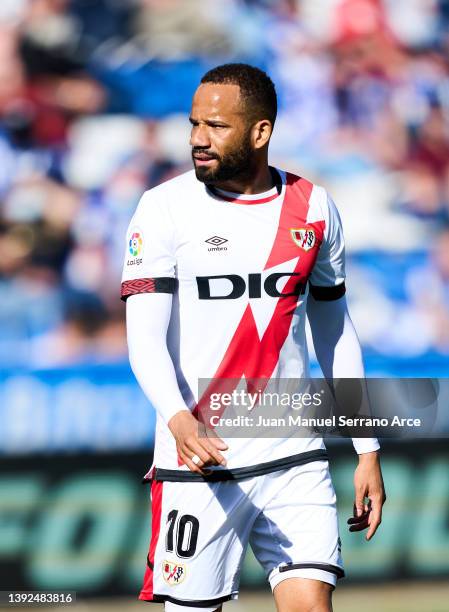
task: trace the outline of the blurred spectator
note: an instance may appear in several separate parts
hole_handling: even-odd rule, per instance
[[[134,28],[140,44],[146,51],[148,57],[166,60],[172,60],[188,58],[198,55],[215,55],[221,57],[232,53],[231,36],[227,27],[226,12],[233,9],[234,0],[215,0],[213,9],[201,0],[191,0],[187,2],[180,0],[140,0],[140,7],[135,16]]]
[[[426,118],[411,137],[408,155],[405,160],[406,169],[405,178],[406,193],[408,197],[407,205],[415,213],[429,216],[431,215],[448,219],[449,215],[449,125],[441,107],[435,104],[428,111]]]
[[[109,363],[126,359],[127,352],[122,310],[115,308],[108,312],[103,302],[92,293],[70,292],[65,296],[64,313],[64,319],[48,333],[35,336],[30,345],[29,364],[41,368],[45,367],[66,366],[85,363]]]
[[[410,298],[414,306],[423,316],[430,329],[431,337],[430,343],[444,353],[449,355],[449,227],[446,227],[438,236],[428,259],[423,265],[412,268],[408,274],[406,283]]]

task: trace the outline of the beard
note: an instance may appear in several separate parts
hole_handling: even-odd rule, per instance
[[[237,149],[221,156],[217,154],[210,154],[203,149],[197,148],[192,148],[192,157],[195,169],[196,178],[203,183],[213,185],[233,179],[240,179],[252,176],[254,164],[254,153],[251,146],[249,132],[242,141]],[[198,153],[202,152],[206,153],[218,161],[215,168],[209,168],[201,166],[196,166],[193,155],[196,151]]]

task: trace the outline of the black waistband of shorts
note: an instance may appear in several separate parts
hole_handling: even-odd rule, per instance
[[[229,469],[224,468],[210,470],[208,474],[201,474],[194,472],[183,470],[173,469],[153,468],[151,478],[144,478],[143,482],[144,484],[153,480],[158,481],[181,482],[215,482],[240,480],[262,475],[319,460],[327,460],[328,457],[326,449],[318,449],[300,453],[271,461],[245,467]]]

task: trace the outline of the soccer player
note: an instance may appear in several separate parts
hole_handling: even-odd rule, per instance
[[[222,602],[237,598],[240,568],[248,543],[264,569],[280,612],[329,612],[336,579],[343,576],[335,498],[322,437],[213,437],[198,420],[199,379],[301,379],[309,376],[304,324],[307,314],[319,363],[326,378],[364,378],[360,345],[347,310],[345,295],[344,248],[341,224],[336,207],[323,188],[268,164],[268,148],[278,108],[274,85],[265,73],[246,64],[225,64],[206,73],[194,95],[190,117],[193,169],[144,193],[128,229],[121,297],[126,301],[128,343],[131,365],[138,381],[157,412],[156,438],[153,464],[146,477],[151,482],[152,530],[141,600],[165,603],[165,610],[221,610]],[[351,532],[366,529],[369,541],[379,525],[385,497],[376,438],[352,439],[360,460],[354,476],[355,492],[354,516],[349,520]]]

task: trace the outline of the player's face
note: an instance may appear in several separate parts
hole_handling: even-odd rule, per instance
[[[190,120],[192,126],[190,142],[192,149],[192,157],[197,178],[204,183],[215,184],[249,174],[254,163],[254,152],[251,139],[251,127],[245,114],[243,105],[240,99],[240,89],[237,85],[208,83],[200,85],[193,98]]]

